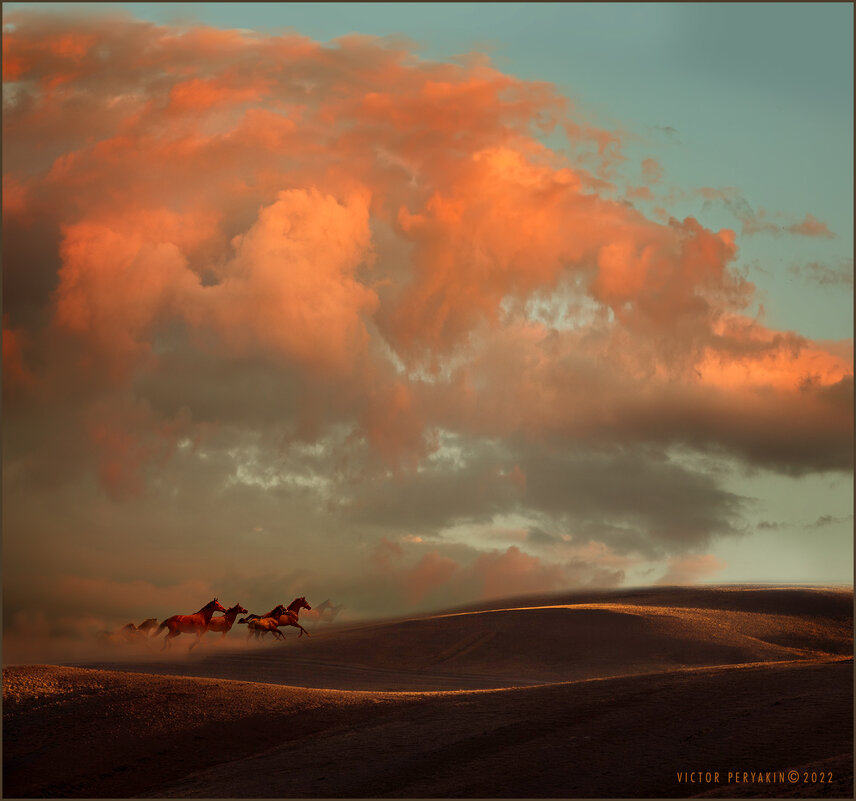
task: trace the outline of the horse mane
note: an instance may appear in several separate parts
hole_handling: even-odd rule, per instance
[[[305,597],[298,597],[293,600],[286,608],[286,612],[292,612],[299,611],[301,601],[303,604],[307,604]]]

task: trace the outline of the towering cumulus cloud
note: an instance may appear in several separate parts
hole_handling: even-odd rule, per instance
[[[61,533],[83,545],[110,526],[119,550],[166,583],[181,581],[179,571],[142,553],[166,497],[175,499],[172,546],[181,558],[203,540],[208,552],[199,562],[212,575],[237,546],[250,566],[278,547],[296,548],[316,586],[334,574],[358,596],[369,593],[348,570],[358,539],[404,548],[383,570],[411,580],[405,596],[415,602],[439,585],[466,592],[460,576],[478,575],[485,592],[619,578],[629,555],[676,556],[740,529],[740,499],[722,490],[714,477],[673,460],[674,449],[729,456],[752,466],[793,474],[851,467],[852,344],[814,342],[794,333],[770,330],[748,313],[755,289],[734,267],[739,244],[732,230],[710,231],[693,218],[653,221],[624,200],[613,181],[621,162],[619,137],[578,120],[554,87],[505,75],[481,59],[442,64],[421,60],[396,41],[352,35],[326,45],[301,36],[162,26],[116,16],[75,17],[19,11],[4,16],[4,386],[7,480],[22,500],[9,514],[7,537],[48,541],[61,535],[45,514],[23,508],[50,494],[66,516]],[[535,524],[516,541],[475,541],[497,516],[517,514]],[[218,493],[234,499],[248,522],[240,524],[200,500]],[[344,545],[322,568],[306,540],[328,537]],[[261,519],[259,541],[234,539],[252,519]],[[33,556],[23,543],[9,551],[23,571]],[[641,166],[650,183],[659,181],[663,170],[650,158]],[[563,153],[543,144],[550,132],[570,139]],[[802,233],[823,234],[816,220],[806,217]],[[110,512],[85,512],[85,495]],[[465,543],[449,533],[473,525]],[[80,572],[72,557],[55,570]]]

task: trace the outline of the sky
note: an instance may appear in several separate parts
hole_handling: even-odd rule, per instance
[[[27,633],[78,636],[132,620],[194,611],[212,597],[259,611],[298,596],[342,604],[345,618],[403,614],[525,593],[662,584],[761,582],[852,584],[853,481],[853,53],[851,4],[6,4],[3,8],[3,568],[4,642]]]

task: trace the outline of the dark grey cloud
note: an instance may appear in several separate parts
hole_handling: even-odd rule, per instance
[[[717,536],[738,534],[741,530],[740,522],[746,499],[722,489],[714,477],[677,464],[655,450],[616,450],[595,452],[531,452],[518,458],[526,477],[526,502],[533,508],[567,521],[568,531],[590,539],[598,539],[622,550],[677,553],[707,545]]]
[[[662,126],[656,125],[653,129],[658,132],[667,138],[672,141],[678,141],[678,131],[673,127],[669,125]]]
[[[842,516],[826,515],[822,515],[809,525],[810,528],[823,528],[830,525],[835,525],[841,523],[845,523],[853,520],[853,515]]]
[[[549,546],[560,544],[563,540],[555,534],[552,534],[539,527],[530,527],[527,532],[527,541],[534,545]]]

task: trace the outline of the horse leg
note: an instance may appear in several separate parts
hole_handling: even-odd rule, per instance
[[[308,630],[304,629],[302,625],[297,622],[293,624],[301,630],[299,637],[303,636],[304,632],[307,636],[310,636]]]
[[[196,631],[196,639],[190,646],[188,650],[191,650],[199,643],[206,632],[206,628],[201,631]]]
[[[167,649],[171,647],[170,640],[178,636],[179,636],[180,632],[176,630],[169,630],[164,640],[164,643],[161,650]]]

